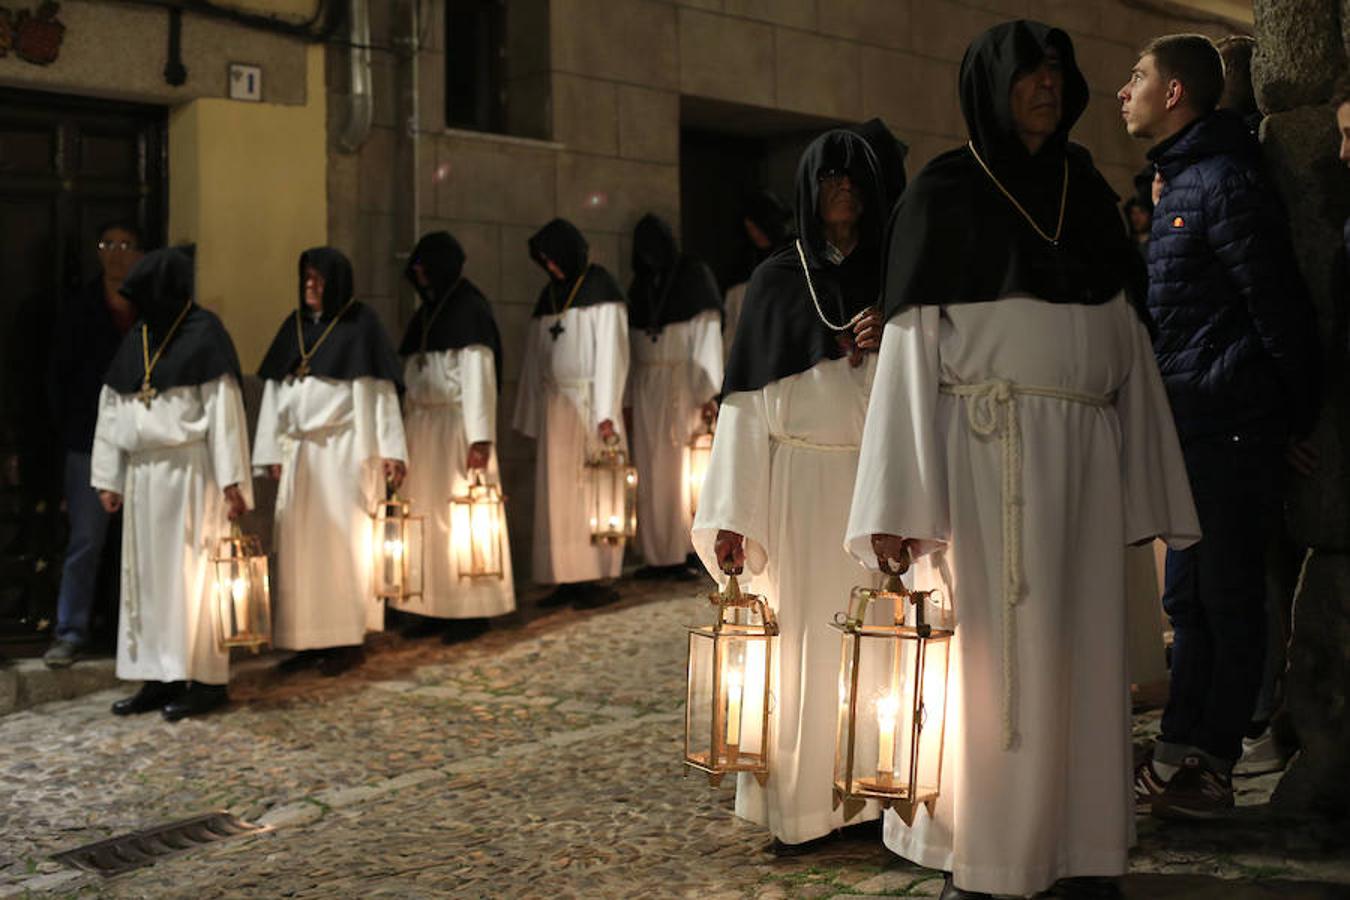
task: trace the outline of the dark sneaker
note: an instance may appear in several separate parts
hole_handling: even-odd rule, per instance
[[[188,688],[176,699],[162,707],[162,716],[166,721],[175,722],[189,717],[203,715],[228,703],[228,694],[226,685],[210,685],[197,682],[190,682]]]
[[[1162,779],[1154,768],[1151,756],[1141,763],[1135,770],[1134,783],[1134,791],[1135,809],[1137,814],[1147,814],[1153,811],[1153,803],[1166,790],[1167,782]]]
[[[1235,803],[1231,778],[1215,771],[1200,756],[1186,756],[1178,772],[1167,784],[1161,795],[1153,800],[1152,813],[1159,818],[1177,820],[1209,820],[1225,817],[1233,810]]]
[[[1058,880],[1049,893],[1050,896],[1067,900],[1123,900],[1124,895],[1119,884],[1119,879],[1112,877],[1086,876],[1077,876]]]
[[[953,876],[949,873],[944,873],[944,884],[938,900],[992,900],[992,894],[970,891],[959,888],[954,885]]]
[[[69,641],[57,639],[44,654],[43,661],[46,666],[51,669],[60,669],[70,667],[79,657],[79,646]]]

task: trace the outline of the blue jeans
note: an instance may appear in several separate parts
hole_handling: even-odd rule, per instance
[[[1163,715],[1161,735],[1155,757],[1172,765],[1197,750],[1222,772],[1241,756],[1241,742],[1250,721],[1263,682],[1267,627],[1265,569],[1269,541],[1278,524],[1284,468],[1283,442],[1272,437],[1234,434],[1186,442],[1182,447],[1203,536],[1196,546],[1167,553],[1163,606],[1174,628],[1169,698]]]
[[[81,645],[88,641],[91,612],[95,599],[101,557],[111,516],[103,510],[96,490],[91,486],[91,454],[67,451],[64,478],[65,495],[70,525],[70,535],[63,566],[58,603],[57,639]]]

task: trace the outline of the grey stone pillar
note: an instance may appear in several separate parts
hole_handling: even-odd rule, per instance
[[[1319,424],[1313,438],[1322,458],[1314,477],[1293,479],[1287,506],[1290,533],[1309,548],[1295,597],[1294,621],[1285,686],[1286,708],[1304,747],[1282,779],[1272,800],[1276,807],[1295,814],[1313,811],[1334,815],[1350,812],[1350,569],[1350,359],[1347,354],[1346,319],[1350,298],[1335,277],[1341,252],[1341,227],[1350,212],[1350,175],[1337,159],[1338,140],[1329,97],[1333,82],[1345,70],[1350,23],[1350,0],[1254,0],[1256,51],[1253,62],[1253,80],[1259,104],[1266,117],[1260,134],[1269,169],[1288,209],[1295,248],[1317,312],[1327,374]]]

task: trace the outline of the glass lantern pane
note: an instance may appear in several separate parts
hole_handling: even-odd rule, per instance
[[[456,499],[449,504],[450,517],[449,542],[449,551],[459,578],[471,577],[475,574],[473,555],[474,543],[472,539],[472,516],[471,503],[466,500]]]
[[[374,551],[376,555],[375,580],[377,597],[398,596],[402,587],[404,546],[402,530],[399,520],[395,517],[388,517],[382,514],[377,520]]]
[[[711,719],[713,683],[713,657],[714,639],[710,636],[692,631],[689,635],[686,713],[686,759],[698,762],[705,766],[710,765],[712,760],[712,730]]]
[[[268,559],[264,554],[249,558],[249,577],[251,602],[249,606],[250,616],[248,626],[249,632],[262,642],[271,644],[270,581]]]
[[[474,563],[473,574],[482,576],[502,574],[500,543],[501,539],[501,522],[502,504],[496,500],[484,499],[473,503],[471,531]]]
[[[403,519],[403,534],[404,554],[403,561],[404,571],[401,579],[404,596],[421,596],[423,588],[424,561],[423,557],[424,543],[424,519],[420,516]]]

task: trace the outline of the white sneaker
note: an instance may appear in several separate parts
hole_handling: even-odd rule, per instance
[[[1232,772],[1233,776],[1251,776],[1283,771],[1288,764],[1289,758],[1280,748],[1268,728],[1262,735],[1254,739],[1243,738],[1243,753],[1240,759],[1234,766]]]

